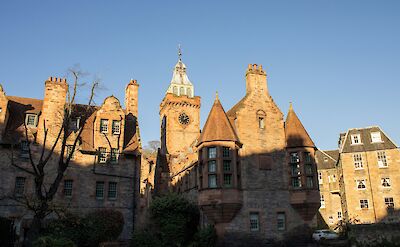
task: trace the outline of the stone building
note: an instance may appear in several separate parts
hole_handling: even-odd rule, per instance
[[[323,218],[330,226],[334,228],[337,221],[342,219],[357,224],[366,224],[383,222],[387,223],[400,221],[400,189],[399,185],[400,177],[400,150],[387,134],[378,125],[373,127],[350,129],[345,133],[340,134],[338,150],[321,152],[317,152],[317,162],[321,195],[321,204],[326,206],[320,208],[320,212]]]
[[[270,96],[267,85],[266,74],[261,65],[249,65],[246,71],[246,95],[226,113],[217,96],[202,131],[200,133],[199,119],[200,97],[194,95],[194,87],[187,77],[186,68],[180,57],[174,69],[172,81],[160,106],[161,148],[157,158],[154,182],[155,193],[164,193],[171,190],[182,193],[200,206],[202,218],[202,222],[215,225],[219,236],[227,242],[234,245],[236,239],[259,239],[262,243],[274,239],[282,239],[284,235],[292,230],[305,224],[311,225],[320,205],[315,157],[316,147],[291,106],[285,121],[283,114]]]
[[[30,148],[33,162],[37,162],[40,158],[42,148],[45,143],[44,154],[49,153],[56,140],[64,118],[65,110],[72,110],[72,116],[69,120],[69,132],[61,132],[61,137],[68,135],[66,139],[66,157],[71,154],[71,160],[52,203],[60,210],[66,209],[79,214],[84,214],[92,210],[108,208],[120,211],[124,217],[125,225],[120,238],[125,239],[131,238],[139,189],[141,147],[137,120],[138,108],[138,83],[134,80],[130,81],[125,90],[125,109],[123,109],[118,99],[113,96],[107,97],[100,106],[92,106],[76,104],[70,106],[67,101],[68,85],[66,79],[51,77],[45,82],[44,100],[5,95],[4,89],[0,87],[0,177],[0,216],[12,219],[17,227],[17,233],[22,240],[30,224],[33,214],[15,199],[32,199],[34,194],[34,180],[32,175],[24,171],[32,169],[29,156]],[[55,147],[54,152],[45,169],[46,176],[45,187],[49,186],[56,176],[57,162],[62,146],[59,141]],[[81,128],[82,132],[73,151],[74,142]],[[45,130],[48,131],[45,139]]]

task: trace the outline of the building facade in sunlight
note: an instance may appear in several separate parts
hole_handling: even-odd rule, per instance
[[[341,220],[358,224],[383,223],[400,222],[400,150],[385,132],[378,125],[373,127],[350,129],[345,133],[340,134],[339,143],[339,149],[331,151],[317,151],[317,160],[321,198],[321,205],[320,212],[324,220],[330,227],[334,228]]]
[[[263,242],[273,239],[282,239],[285,234],[305,224],[311,225],[320,205],[315,157],[316,147],[291,106],[285,121],[284,116],[269,93],[266,73],[261,65],[249,64],[245,74],[246,89],[245,96],[226,113],[217,95],[204,127],[201,131],[199,121],[200,97],[195,96],[194,86],[187,76],[185,65],[180,58],[174,69],[170,85],[160,106],[161,146],[157,159],[154,181],[154,193],[161,194],[171,190],[181,193],[200,206],[203,224],[214,224],[218,234],[227,243],[235,244],[236,239],[257,239]]]
[[[112,209],[122,212],[125,223],[121,239],[130,239],[135,215],[134,210],[139,193],[140,159],[140,146],[139,129],[137,120],[138,108],[138,83],[133,80],[128,83],[125,93],[125,110],[121,106],[119,100],[113,96],[107,97],[100,106],[92,106],[75,104],[68,107],[66,101],[68,90],[68,85],[66,79],[51,77],[45,82],[44,99],[32,99],[6,95],[5,91],[0,86],[0,160],[0,216],[12,219],[17,229],[17,233],[22,239],[28,228],[33,217],[32,212],[26,209],[25,199],[34,203],[34,177],[24,170],[32,171],[29,150],[35,163],[40,160],[43,144],[45,144],[44,154],[49,153],[52,146],[56,141],[64,116],[66,109],[72,111],[72,117],[69,121],[69,133],[61,132],[67,135],[66,156],[72,153],[70,164],[66,171],[55,196],[53,205],[59,210],[67,210],[74,213],[83,214],[96,209]],[[43,189],[47,190],[57,174],[57,162],[61,149],[61,138],[55,147],[53,156],[45,167],[46,178]],[[73,141],[84,125],[80,138],[74,150]],[[48,133],[45,139],[45,129]]]

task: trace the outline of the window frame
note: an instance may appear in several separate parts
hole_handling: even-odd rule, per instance
[[[119,160],[120,153],[119,152],[118,148],[112,148],[111,150],[110,159],[110,163],[114,164],[118,164]]]
[[[207,158],[210,159],[216,159],[218,155],[217,154],[217,147],[213,146],[214,147],[207,147]]]
[[[357,190],[366,190],[366,179],[357,179],[356,182],[356,186]],[[362,185],[361,187],[359,186]]]
[[[121,133],[121,121],[119,120],[112,120],[112,134],[115,135],[120,135]]]
[[[260,230],[260,221],[259,212],[250,212],[249,215],[249,228],[251,232],[259,232]]]
[[[96,181],[95,194],[95,198],[98,200],[104,200],[105,188],[105,182],[103,181]],[[101,195],[100,197],[100,193],[101,191]]]
[[[325,208],[326,206],[324,196],[322,193],[320,196],[320,208]]]
[[[359,200],[360,202],[360,208],[363,209],[369,209],[369,200],[367,199],[361,199]]]
[[[107,163],[107,159],[108,157],[107,152],[107,148],[103,147],[99,147],[98,150],[98,162],[99,164],[103,164]]]
[[[373,132],[370,133],[371,139],[371,143],[381,143],[383,142],[381,132],[377,131]]]
[[[353,162],[355,169],[356,170],[360,170],[364,169],[363,158],[362,154],[360,153],[357,153],[353,154]]]
[[[377,161],[379,169],[380,168],[388,168],[388,165],[386,153],[384,150],[381,150],[376,152],[377,156]]]
[[[65,197],[71,198],[73,194],[73,180],[71,179],[66,179],[65,178],[64,183],[63,193]],[[69,185],[70,182],[70,187]],[[68,187],[67,185],[68,183]]]
[[[277,215],[277,230],[280,231],[285,231],[286,229],[286,213],[284,212],[278,212]],[[280,226],[280,222],[282,225],[284,226]],[[279,217],[282,216],[283,216],[283,218]]]
[[[100,132],[105,134],[108,133],[108,128],[109,120],[107,119],[100,119]]]
[[[384,188],[391,188],[391,182],[389,177],[384,177],[382,178],[381,179],[381,186]],[[388,186],[383,185],[385,184],[388,184]]]
[[[385,205],[388,209],[389,208],[393,209],[395,206],[394,202],[394,198],[392,197],[385,197],[384,199]]]
[[[109,181],[111,182],[108,182],[107,199],[110,200],[117,200],[118,192],[117,193],[118,189],[118,183],[113,181]],[[111,194],[112,196],[109,195]]]
[[[25,117],[25,123],[27,127],[37,127],[38,119],[38,115],[33,113],[27,113]],[[33,117],[33,123],[31,124],[29,123],[30,117]]]
[[[351,145],[361,145],[363,144],[361,138],[361,134],[351,134]]]
[[[15,178],[14,191],[14,195],[18,197],[20,197],[24,195],[25,193],[26,177],[18,176]]]

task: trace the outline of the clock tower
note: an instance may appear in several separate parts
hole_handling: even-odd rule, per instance
[[[173,75],[169,86],[166,92],[165,96],[160,105],[161,140],[161,150],[163,154],[179,155],[181,153],[190,152],[195,145],[200,133],[200,96],[195,96],[193,84],[190,81],[186,73],[186,66],[182,61],[180,48],[179,50],[179,59],[173,70]]]

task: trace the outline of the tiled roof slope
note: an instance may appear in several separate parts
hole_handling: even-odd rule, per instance
[[[393,149],[397,148],[396,144],[384,133],[380,127],[376,126],[361,128],[350,129],[347,131],[345,139],[341,148],[341,153],[347,153],[358,152],[371,151],[378,150]],[[351,135],[355,134],[360,134],[362,144],[352,145],[351,142]],[[378,142],[372,143],[371,134],[373,132],[380,132],[381,136],[382,142]]]
[[[285,123],[285,135],[286,137],[287,147],[315,147],[315,145],[308,134],[301,122],[294,111],[292,106],[291,104],[289,110]]]
[[[335,150],[325,151],[317,150],[315,154],[315,158],[317,165],[318,169],[326,169],[335,168],[339,157],[339,150]]]
[[[226,114],[217,96],[215,100],[204,127],[199,139],[199,144],[204,142],[221,140],[219,141],[233,141],[239,143],[239,139]]]

